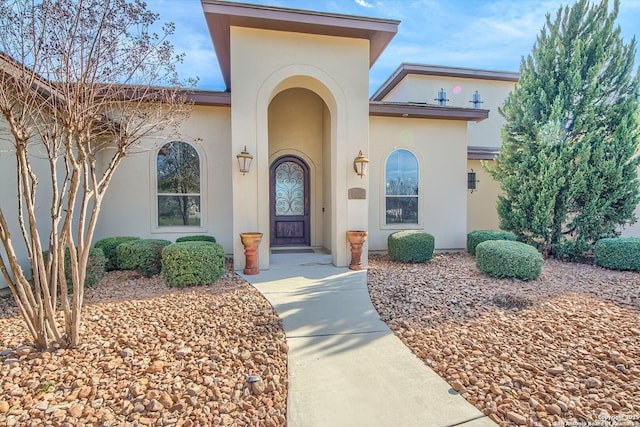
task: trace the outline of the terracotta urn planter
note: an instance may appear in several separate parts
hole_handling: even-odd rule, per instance
[[[348,269],[355,270],[363,270],[361,258],[362,254],[362,247],[366,240],[368,234],[367,231],[353,230],[347,232],[347,238],[351,246],[351,261]]]
[[[257,250],[262,238],[263,234],[259,232],[247,232],[239,234],[245,251],[245,266],[243,273],[247,275],[254,275],[259,273],[258,253]]]

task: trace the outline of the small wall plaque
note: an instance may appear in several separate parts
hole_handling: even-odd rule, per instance
[[[348,191],[348,199],[366,199],[366,189],[362,188],[350,188]]]

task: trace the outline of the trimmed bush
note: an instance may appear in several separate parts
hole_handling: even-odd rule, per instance
[[[518,278],[524,280],[532,280],[538,278],[540,274],[543,261],[542,255],[533,247],[520,242],[505,240],[489,240],[481,243],[476,246],[476,266],[483,273],[493,277],[502,278]]]
[[[477,245],[485,241],[494,240],[501,240],[516,241],[516,236],[512,233],[507,231],[497,230],[477,230],[470,232],[467,236],[467,247],[468,253],[475,257],[476,253],[476,249]]]
[[[87,263],[84,285],[88,287],[94,286],[96,284],[105,276],[107,259],[102,249],[94,247],[89,250],[89,255]],[[65,271],[68,284],[71,285],[71,264],[70,257],[65,256]],[[66,255],[69,255],[68,251]]]
[[[216,282],[224,274],[224,266],[225,260],[224,251],[221,245],[212,242],[198,241],[189,241],[185,242],[179,242],[166,246],[162,251],[162,273],[167,283],[171,287],[185,287],[197,285],[206,285]]]
[[[95,248],[90,248],[86,269],[84,285],[90,287],[96,284],[105,276],[106,272],[105,266],[107,261],[102,249],[93,247]],[[70,251],[66,248],[64,263],[66,281],[68,286],[72,287],[71,270],[71,266]],[[43,251],[45,262],[47,261],[48,251]]]
[[[609,269],[622,270],[627,270],[640,271],[640,238],[629,237],[627,238],[604,238],[597,241],[594,247],[594,255],[596,265]]]
[[[98,241],[94,244],[94,248],[99,248],[103,251],[106,258],[106,271],[110,271],[118,269],[117,252],[117,248],[121,243],[134,240],[138,240],[141,238],[129,236],[120,236],[118,237],[111,237],[102,239]]]
[[[405,262],[426,262],[432,259],[435,245],[435,239],[433,235],[419,230],[406,230],[393,233],[387,238],[388,248],[388,255],[391,260]]]
[[[176,243],[179,243],[191,241],[200,241],[207,242],[216,243],[216,239],[212,236],[206,235],[194,235],[190,236],[184,236],[176,239]]]
[[[136,270],[147,277],[161,273],[162,261],[162,249],[173,242],[159,239],[139,239],[121,243],[117,248],[117,252],[118,268],[122,270]]]

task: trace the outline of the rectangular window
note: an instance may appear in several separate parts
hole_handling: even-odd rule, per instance
[[[158,227],[183,226],[200,226],[201,222],[201,216],[200,195],[166,195],[158,194]]]
[[[412,223],[418,224],[418,196],[386,196],[386,224]]]

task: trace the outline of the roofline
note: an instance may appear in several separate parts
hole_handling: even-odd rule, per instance
[[[42,76],[4,52],[0,50],[0,72],[10,75],[14,78],[18,78],[21,73],[27,74],[30,78],[33,78],[32,89],[42,97],[47,98],[51,96],[57,99],[61,99],[61,96],[51,82]]]
[[[369,116],[376,116],[410,118],[431,119],[456,120],[479,122],[488,118],[490,110],[455,107],[436,106],[431,104],[413,103],[396,103],[371,101],[369,104]]]
[[[416,75],[426,75],[452,77],[487,80],[517,82],[519,78],[519,73],[515,72],[488,70],[468,68],[406,63],[402,63],[394,72],[371,97],[371,101],[381,101],[387,95],[409,74]]]
[[[397,32],[400,21],[395,20],[338,14],[286,8],[239,3],[217,0],[201,0],[202,7],[226,86],[230,90],[230,26],[333,36],[364,39],[369,40],[369,61],[371,67],[394,37]]]
[[[187,100],[194,103],[194,105],[208,106],[212,106],[231,107],[231,96],[230,92],[226,92],[206,90],[191,90],[186,93]]]
[[[499,155],[500,151],[500,147],[471,146],[467,146],[467,160],[495,160]]]

